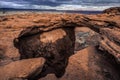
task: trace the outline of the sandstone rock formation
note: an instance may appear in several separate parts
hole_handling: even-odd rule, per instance
[[[78,51],[85,48],[89,46],[94,46],[98,45],[100,40],[101,40],[100,35],[89,28],[85,27],[76,27],[75,30],[75,37],[76,35],[75,42],[75,51]]]
[[[104,57],[100,55],[101,53],[102,52],[98,52],[95,47],[91,46],[89,47],[79,51],[74,55],[69,58],[69,63],[66,69],[66,72],[60,79],[56,78],[54,74],[50,74],[47,76],[43,78],[39,79],[40,80],[48,80],[46,79],[53,80],[82,80],[80,79],[85,80],[119,80],[119,75],[115,73],[117,73],[118,72],[114,69],[113,65],[110,64],[108,60],[108,62],[104,62],[107,60],[107,57]]]
[[[62,14],[55,14],[41,13],[39,14],[35,13],[30,13],[28,14],[16,14],[12,15],[0,16],[0,76],[2,79],[9,80],[7,77],[8,77],[13,80],[21,79],[36,80],[43,80],[41,79],[54,80],[73,80],[73,78],[77,80],[92,80],[96,79],[103,80],[120,80],[120,67],[119,69],[120,65],[119,66],[120,60],[120,19],[120,15],[116,14],[103,14],[89,15],[64,13]],[[29,68],[32,63],[34,69],[33,71]],[[16,65],[16,68],[13,70],[14,67],[10,68],[12,65]],[[41,57],[45,59],[42,63],[41,61]],[[28,71],[26,76],[24,76],[24,72]],[[89,46],[94,46],[96,47],[87,48],[85,48]],[[20,68],[24,70],[23,71],[18,72]],[[2,72],[3,72],[8,75],[2,75]],[[23,69],[23,68],[25,64],[26,65],[25,69]],[[23,67],[19,68],[19,65],[23,65],[21,66]],[[30,76],[29,73],[34,73]],[[7,72],[11,72],[8,74],[7,73]],[[9,67],[9,69],[7,68],[5,67]],[[93,72],[93,74],[90,73]],[[37,69],[40,68],[39,70]],[[21,76],[18,75],[23,75]]]
[[[23,60],[12,62],[10,64],[2,66],[0,66],[0,80],[10,80],[16,78],[23,78],[23,79],[27,78],[31,76],[32,78],[33,75],[37,75],[37,73],[41,72],[42,68],[44,64],[45,60],[44,58],[37,58],[35,59],[31,59]]]
[[[120,14],[120,7],[114,7],[107,9],[103,11],[103,13],[107,13],[111,14],[112,13],[116,14]]]

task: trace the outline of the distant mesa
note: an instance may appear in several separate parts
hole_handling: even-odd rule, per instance
[[[111,13],[120,14],[120,7],[112,7],[107,9],[106,9],[102,12],[105,13],[109,13],[107,14]]]

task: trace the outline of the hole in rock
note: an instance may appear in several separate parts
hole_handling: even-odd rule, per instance
[[[76,37],[75,42],[75,51],[78,51],[85,48],[89,46],[95,46],[99,44],[100,39],[101,39],[99,34],[89,28],[85,27],[76,27],[75,32],[75,39]]]
[[[74,54],[74,51],[77,51],[92,45],[93,46],[99,45],[100,35],[91,30],[92,29],[80,28],[78,30],[78,28],[74,30],[74,28],[60,28],[54,29],[47,31],[43,31],[45,32],[40,31],[39,28],[35,28],[35,27],[33,28],[28,28],[21,32],[18,38],[14,39],[14,43],[15,47],[19,49],[19,52],[21,56],[21,59],[26,59],[30,58],[43,57],[47,60],[46,61],[41,72],[37,75],[34,74],[28,77],[28,80],[37,80],[41,78],[46,76],[48,74],[54,73],[58,78],[62,77],[64,75],[66,68],[68,64],[68,60],[70,56]],[[105,55],[106,61],[104,61],[112,64],[117,73],[117,70],[120,71],[119,64],[116,62],[114,57],[105,51],[102,51],[98,50],[98,47],[95,49],[100,52],[103,58]],[[110,73],[107,72],[105,71],[104,70],[102,75],[104,75],[108,78],[112,78]],[[89,60],[90,61],[92,56],[92,55],[89,54],[88,58]],[[120,74],[119,72],[116,74]]]
[[[42,72],[37,75],[33,75],[28,77],[29,80],[36,80],[47,75],[47,74],[54,73],[58,78],[63,76],[65,72],[65,68],[66,68],[68,64],[68,60],[71,55],[74,54],[75,35],[74,28],[60,28],[43,32],[40,31],[39,28],[35,28],[36,27],[32,28],[28,28],[22,31],[18,37],[19,38],[14,39],[14,46],[19,49],[19,52],[21,56],[21,59],[26,59],[30,58],[43,57],[47,60],[46,61],[43,67]]]

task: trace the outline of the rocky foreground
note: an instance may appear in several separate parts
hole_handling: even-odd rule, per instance
[[[50,14],[46,13],[42,14],[32,14],[34,13],[26,14],[16,14],[12,15],[0,16],[0,80],[120,80],[120,12],[116,9],[114,14],[114,11],[112,11],[108,14],[109,10],[105,10],[103,14],[90,15],[76,14],[65,14],[67,13],[59,14]]]

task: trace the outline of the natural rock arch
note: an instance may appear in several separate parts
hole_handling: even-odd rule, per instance
[[[61,53],[61,52],[70,54],[69,56],[74,53],[72,49],[73,49],[74,45],[73,43],[72,45],[72,40],[74,44],[75,41],[75,32],[73,31],[76,26],[81,27],[87,27],[91,29],[99,34],[101,38],[97,47],[97,49],[98,49],[106,53],[107,54],[111,54],[112,58],[114,57],[118,63],[115,64],[117,64],[119,63],[120,55],[119,56],[120,50],[119,52],[120,48],[119,46],[120,40],[119,35],[120,37],[119,30],[120,26],[119,25],[119,15],[114,15],[114,17],[109,14],[86,15],[77,14],[72,15],[74,14],[17,14],[19,15],[14,15],[4,16],[0,17],[0,32],[1,30],[0,39],[0,45],[3,47],[0,47],[0,48],[5,56],[4,60],[5,59],[9,59],[13,62],[13,61],[18,60],[18,62],[24,60],[19,60],[19,56],[18,55],[20,51],[21,56],[21,59],[36,57],[39,57],[40,55],[46,58],[47,59],[46,57],[50,57],[52,55],[46,54],[48,55],[42,55],[45,53],[41,53],[37,47],[39,47],[43,48],[42,52],[47,49],[51,49],[50,50],[45,52],[51,52],[51,54],[57,53],[57,58],[55,64],[58,60],[59,63],[60,55],[64,55],[62,54],[58,54]],[[63,74],[66,67],[66,65],[67,61],[63,59],[64,64],[60,63],[59,64],[64,66],[60,67],[62,66],[59,67],[63,69]],[[53,40],[51,37],[49,38],[45,35],[50,35],[50,37],[52,33],[53,34],[55,38]],[[47,42],[46,39],[48,39],[52,40],[52,44],[51,42],[47,44],[45,43]],[[55,72],[53,69],[53,72],[50,71],[51,72],[45,72],[45,74],[46,76],[46,73],[56,73],[57,69]],[[37,78],[36,74],[35,76],[30,76],[26,78]],[[56,33],[61,34],[58,37],[53,33]],[[15,59],[16,57],[15,53],[16,54],[17,54],[18,59]],[[61,73],[62,75],[56,75],[59,77],[63,75],[62,72]],[[14,41],[15,48],[13,45],[13,39]],[[62,43],[66,44],[68,45],[62,45]],[[39,55],[36,54],[37,50]],[[71,43],[71,44],[67,44],[67,42]],[[54,49],[55,50],[56,49],[55,53],[53,50]],[[30,53],[32,55],[27,55]],[[48,59],[48,63],[49,65],[49,61]],[[53,62],[51,61],[53,64],[54,62],[53,60]],[[115,68],[118,69],[119,72],[119,68]],[[17,50],[19,50],[19,51],[18,53]],[[48,45],[48,47],[45,46]],[[7,66],[7,65],[8,64],[4,65]]]

